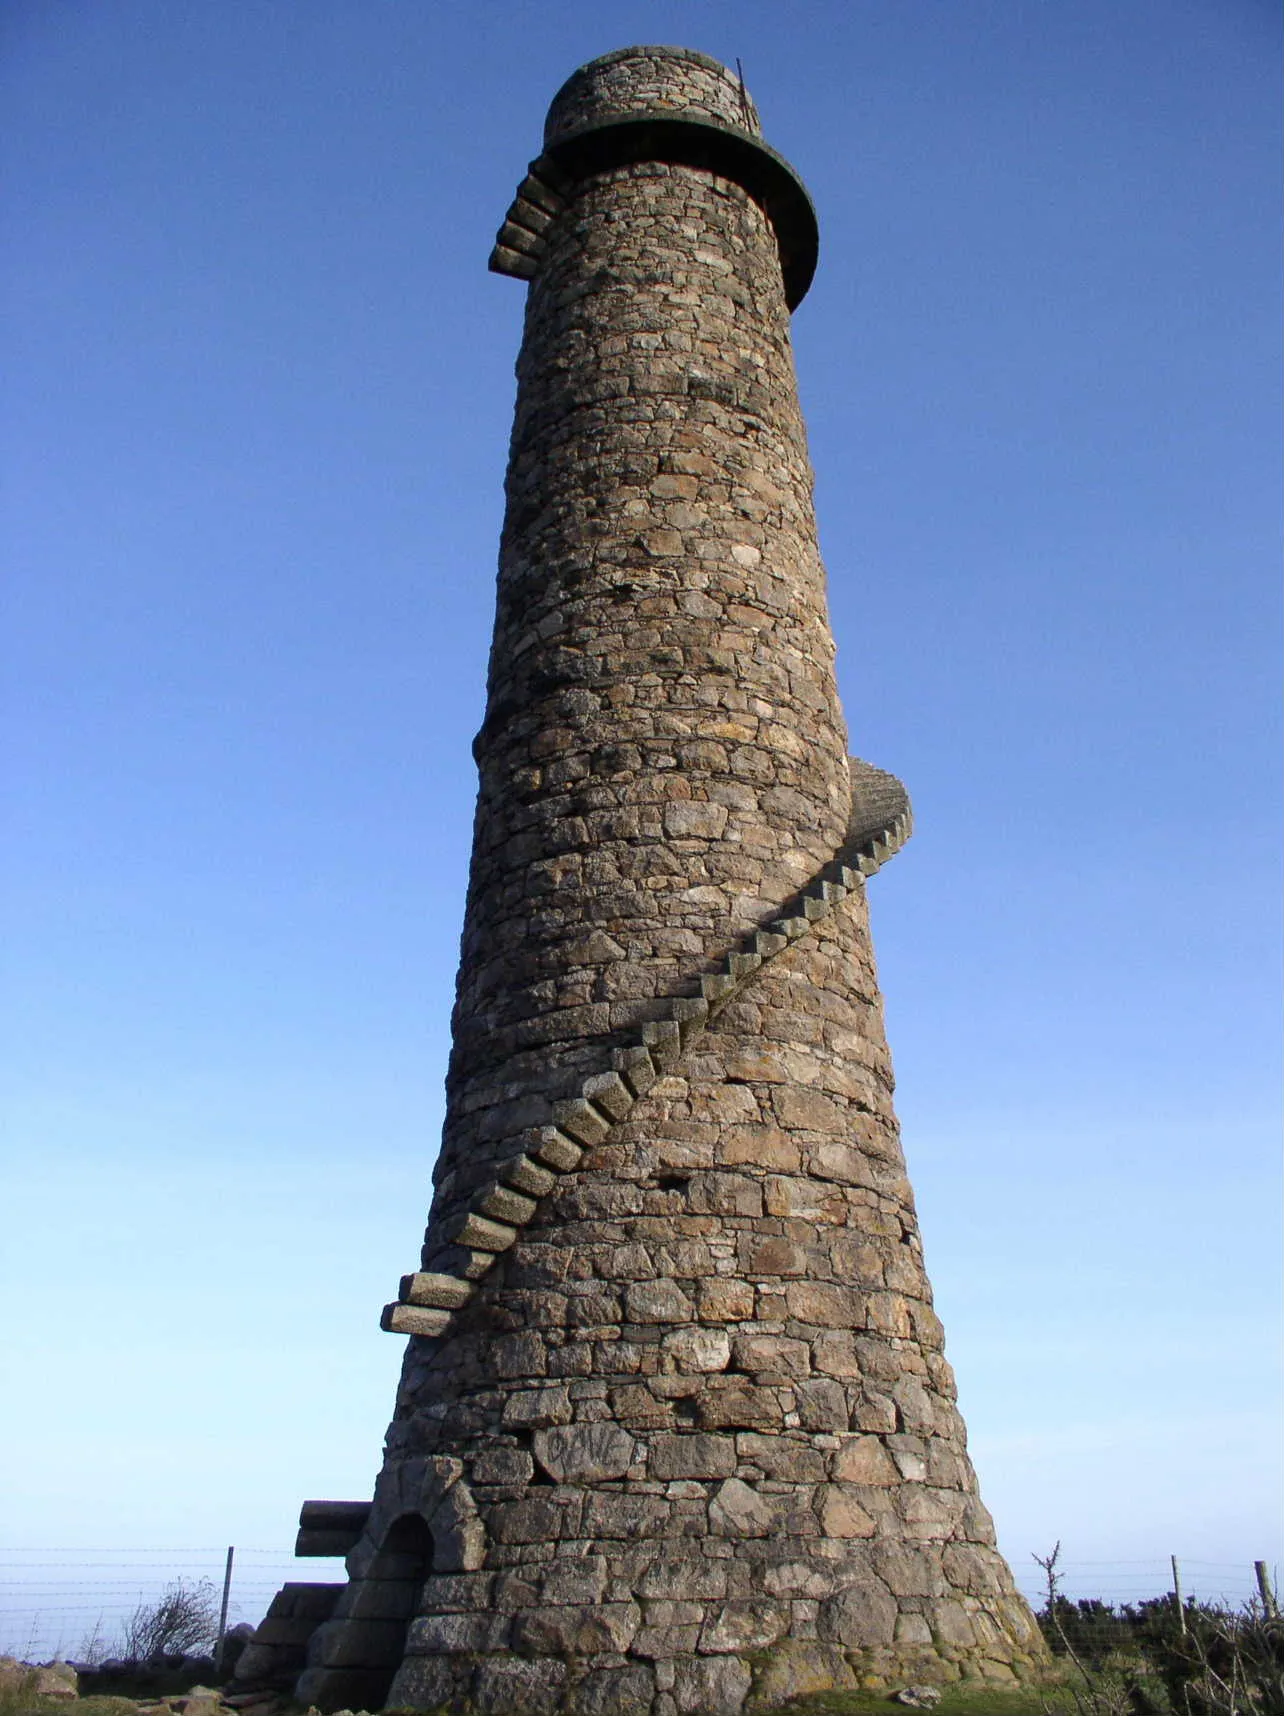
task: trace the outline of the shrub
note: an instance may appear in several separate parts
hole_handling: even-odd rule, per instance
[[[213,1585],[208,1579],[188,1583],[181,1579],[166,1587],[161,1597],[152,1603],[140,1605],[122,1627],[117,1654],[127,1662],[142,1664],[159,1657],[211,1654],[217,1642],[220,1601]]]

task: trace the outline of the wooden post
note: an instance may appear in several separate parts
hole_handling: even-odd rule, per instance
[[[1259,1560],[1254,1563],[1255,1572],[1259,1591],[1265,1614],[1269,1617],[1273,1617],[1278,1613],[1275,1595],[1272,1588],[1265,1561]]]
[[[1187,1628],[1180,1579],[1178,1557],[1171,1555],[1171,1562],[1175,1603],[1181,1632],[1185,1635]]]
[[[215,1663],[221,1666],[228,1615],[234,1556],[234,1546],[229,1546],[227,1550],[217,1639],[215,1649]]]

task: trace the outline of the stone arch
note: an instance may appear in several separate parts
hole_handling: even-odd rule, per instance
[[[458,1460],[419,1460],[382,1473],[365,1531],[346,1561],[350,1577],[332,1620],[317,1629],[308,1652],[308,1666],[296,1685],[295,1698],[324,1710],[343,1708],[377,1710],[386,1702],[394,1675],[408,1653],[413,1655],[412,1624],[425,1606],[425,1583],[435,1574],[475,1569],[484,1559],[485,1533]]]

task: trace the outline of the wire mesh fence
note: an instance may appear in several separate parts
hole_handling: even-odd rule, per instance
[[[1072,1601],[1097,1599],[1116,1607],[1173,1594],[1172,1559],[1154,1557],[1136,1560],[1101,1561],[1062,1559],[1057,1562],[1058,1592]],[[1202,1602],[1237,1608],[1252,1600],[1258,1592],[1254,1561],[1226,1562],[1179,1556],[1183,1594]],[[1011,1564],[1018,1588],[1036,1610],[1045,1606],[1047,1598],[1046,1575],[1032,1554],[1024,1565],[1014,1558]]]
[[[32,1661],[109,1655],[137,1609],[154,1603],[179,1580],[190,1587],[205,1582],[221,1595],[227,1552],[225,1546],[144,1548],[84,1547],[0,1547],[0,1652]],[[1058,1560],[1058,1595],[1083,1609],[1081,1626],[1104,1628],[1103,1640],[1115,1622],[1111,1615],[1092,1608],[1093,1603],[1115,1612],[1173,1596],[1173,1571],[1169,1558],[1103,1561]],[[288,1581],[340,1582],[346,1577],[341,1559],[295,1559],[292,1550],[235,1547],[227,1624],[258,1623],[280,1586]],[[1260,1595],[1253,1561],[1225,1562],[1179,1557],[1184,1597],[1240,1610]],[[1047,1608],[1046,1575],[1032,1555],[1024,1565],[1014,1557],[1012,1566],[1019,1587],[1036,1611]]]
[[[181,1581],[188,1588],[206,1583],[220,1598],[226,1569],[227,1546],[131,1548],[87,1547],[0,1547],[0,1652],[33,1662],[63,1657],[77,1661],[112,1654],[131,1617],[142,1607],[156,1604],[168,1588]],[[292,1550],[235,1547],[229,1596],[228,1625],[259,1622],[274,1595],[286,1581],[341,1581],[346,1577],[341,1559],[296,1560]]]

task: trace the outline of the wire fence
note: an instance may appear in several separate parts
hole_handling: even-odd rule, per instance
[[[153,1604],[175,1583],[211,1585],[216,1605],[221,1593],[228,1547],[0,1547],[0,1652],[32,1661],[109,1655],[124,1626],[139,1608]],[[227,1624],[258,1623],[280,1586],[289,1581],[342,1582],[346,1575],[340,1558],[296,1560],[291,1550],[235,1547]],[[1167,1557],[1113,1561],[1057,1561],[1058,1593],[1072,1602],[1095,1599],[1116,1609],[1173,1594],[1173,1569]],[[1260,1594],[1253,1562],[1225,1562],[1178,1557],[1184,1597],[1240,1609]],[[1012,1567],[1019,1588],[1037,1611],[1046,1605],[1046,1576],[1032,1555],[1024,1565],[1014,1557]],[[1272,1586],[1279,1589],[1275,1569],[1270,1570]]]
[[[0,1652],[34,1662],[63,1657],[74,1660],[113,1654],[113,1645],[137,1609],[155,1604],[169,1587],[180,1581],[186,1586],[209,1585],[216,1608],[222,1592],[227,1554],[227,1546],[116,1549],[112,1547],[0,1547]],[[288,1581],[341,1582],[346,1576],[341,1558],[296,1560],[292,1550],[235,1547],[229,1596],[228,1625],[259,1622],[276,1592]]]
[[[1097,1599],[1116,1608],[1174,1594],[1172,1559],[1154,1557],[1143,1560],[1097,1561],[1057,1560],[1058,1594],[1072,1601]],[[1228,1562],[1178,1556],[1183,1597],[1238,1609],[1258,1596],[1258,1586],[1254,1561]],[[1019,1590],[1037,1611],[1047,1604],[1047,1582],[1045,1573],[1032,1554],[1024,1565],[1014,1558],[1011,1566]]]

